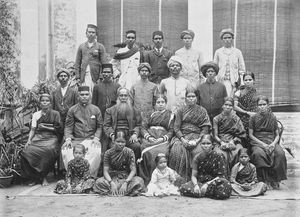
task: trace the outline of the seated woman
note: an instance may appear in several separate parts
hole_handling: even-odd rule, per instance
[[[169,152],[169,142],[173,135],[174,117],[171,111],[166,110],[167,97],[163,95],[159,95],[155,97],[155,107],[156,111],[152,113],[148,119],[144,122],[141,129],[141,133],[143,137],[141,144],[142,156],[139,162],[139,174],[144,180],[147,185],[150,180],[152,172],[156,168],[156,164],[154,160],[158,153],[163,153],[167,155]]]
[[[257,93],[256,89],[254,85],[255,78],[254,73],[248,71],[243,75],[243,79],[244,85],[240,86],[238,90],[235,92],[234,97],[235,102],[234,103],[234,109],[237,113],[237,114],[240,118],[246,131],[246,134],[248,134],[250,116],[253,116],[257,110],[257,102],[256,104]],[[241,144],[246,148],[250,148],[248,136],[247,137],[246,143]]]
[[[226,167],[225,163],[224,156],[218,153],[213,150],[213,139],[210,134],[206,134],[201,137],[200,142],[203,152],[199,153],[193,160],[191,181],[188,182],[182,185],[179,190],[183,196],[196,197],[198,198],[203,197],[208,197],[216,199],[226,199],[230,197],[232,189],[229,180],[225,179],[226,173]]]
[[[223,106],[223,112],[215,117],[213,120],[213,125],[215,141],[217,142],[217,146],[215,150],[216,151],[223,154],[225,156],[228,172],[228,178],[230,174],[230,170],[234,164],[238,162],[237,154],[240,149],[243,148],[241,144],[242,142],[246,137],[246,132],[240,119],[233,110],[234,102],[233,98],[229,97],[225,97],[225,102]]]
[[[124,196],[124,195],[131,196],[136,196],[144,190],[144,182],[142,178],[136,176],[136,171],[135,156],[133,151],[127,147],[125,147],[126,142],[125,137],[125,133],[122,131],[118,131],[116,134],[116,139],[115,139],[113,147],[105,152],[103,166],[104,164],[103,173],[104,177],[97,179],[93,190],[101,195]]]
[[[91,178],[90,169],[90,165],[88,161],[84,158],[86,153],[86,150],[84,145],[81,144],[77,144],[73,146],[73,153],[74,159],[70,160],[68,163],[67,171],[65,180],[61,180],[57,182],[54,192],[60,194],[68,194],[89,193],[93,186],[95,182],[95,180]]]
[[[277,120],[275,116],[269,107],[269,101],[267,97],[263,96],[259,96],[257,99],[258,113],[250,117],[249,126],[249,134],[252,152],[250,157],[252,163],[257,167],[257,172],[258,180],[266,183],[269,188],[279,189],[279,184],[281,180],[286,180],[287,162],[284,152],[282,148],[279,144],[279,132],[278,127]]]
[[[238,154],[239,158],[239,162],[232,168],[230,180],[232,184],[231,184],[233,191],[232,190],[232,195],[236,195],[246,197],[250,197],[255,196],[262,195],[266,192],[267,188],[266,184],[263,182],[258,182],[256,171],[256,167],[251,163],[249,162],[250,160],[248,153],[248,149],[243,148],[239,150]]]
[[[210,119],[205,108],[196,104],[197,101],[196,92],[194,89],[188,89],[185,96],[186,98],[186,105],[178,110],[175,121],[174,127],[174,131],[176,135],[171,141],[171,146],[169,158],[169,167],[175,170],[179,175],[187,180],[189,178],[190,174],[191,163],[193,158],[197,154],[202,150],[199,144],[199,141],[202,135],[208,133],[211,127]]]
[[[42,94],[39,99],[41,110],[34,113],[32,119],[31,129],[28,140],[22,153],[21,154],[21,175],[26,178],[30,179],[32,181],[29,185],[34,185],[38,183],[42,183],[42,185],[48,185],[46,178],[47,174],[53,167],[58,156],[58,152],[59,146],[58,141],[58,137],[61,127],[61,123],[60,116],[58,112],[51,109],[51,96],[48,94]]]

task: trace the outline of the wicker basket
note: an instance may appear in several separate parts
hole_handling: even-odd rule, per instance
[[[13,179],[13,175],[9,175],[11,176],[0,177],[0,188],[6,188],[10,186],[11,184]]]

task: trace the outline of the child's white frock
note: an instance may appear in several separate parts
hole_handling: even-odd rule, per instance
[[[147,192],[143,195],[148,196],[159,196],[176,195],[180,195],[180,194],[177,187],[173,184],[176,179],[176,178],[180,176],[172,169],[168,167],[167,167],[162,171],[160,171],[160,170],[156,168],[153,172],[151,178],[151,180],[147,187]]]

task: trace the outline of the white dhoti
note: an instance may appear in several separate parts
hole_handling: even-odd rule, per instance
[[[92,80],[91,74],[90,71],[86,71],[85,75],[85,79],[83,83],[82,82],[82,86],[88,86],[90,89],[90,93],[94,92],[93,91],[94,83]]]
[[[96,178],[97,176],[100,165],[101,159],[101,146],[98,148],[97,148],[92,145],[92,141],[94,140],[88,139],[87,139],[80,142],[73,141],[72,140],[73,144],[82,144],[85,146],[86,150],[85,159],[87,159],[90,165],[90,170],[91,176]],[[74,158],[73,153],[73,148],[69,148],[71,149],[62,149],[61,154],[62,152],[62,157],[65,168],[67,169],[68,162],[72,159]]]

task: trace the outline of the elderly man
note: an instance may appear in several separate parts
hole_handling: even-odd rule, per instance
[[[176,56],[172,56],[168,62],[168,67],[171,73],[171,77],[162,80],[160,86],[160,93],[164,94],[166,95],[168,100],[167,105],[167,109],[168,109],[175,113],[179,107],[183,106],[185,103],[185,98],[186,90],[189,86],[190,88],[189,82],[188,80],[184,78],[180,75],[182,68],[183,63],[180,57]]]
[[[86,34],[88,41],[80,45],[77,52],[75,63],[75,71],[77,79],[79,79],[81,85],[89,86],[91,91],[92,91],[94,84],[96,84],[99,79],[100,74],[101,70],[101,65],[107,61],[107,57],[105,47],[100,43],[96,41],[98,28],[94,25],[88,23],[86,31]]]
[[[152,68],[152,71],[149,77],[149,80],[154,83],[159,84],[160,83],[162,79],[168,78],[170,75],[167,65],[167,63],[173,54],[169,49],[163,48],[163,44],[164,36],[162,31],[154,31],[152,35],[152,39],[153,41],[154,47],[151,51],[145,52],[144,57],[144,61],[149,63]]]
[[[111,107],[116,104],[117,100],[117,94],[119,87],[120,89],[120,84],[117,83],[112,80],[113,75],[113,71],[112,64],[108,63],[102,65],[102,72],[103,80],[98,83],[98,84],[94,86],[92,97],[92,104],[96,105],[100,109],[102,117],[104,117],[104,116],[106,109]],[[101,141],[102,147],[102,156],[108,148],[108,137],[104,134],[106,133],[102,133]]]
[[[132,30],[128,30],[126,33],[125,47],[121,46],[121,47],[116,53],[113,58],[111,62],[113,65],[114,72],[114,76],[115,78],[119,78],[118,83],[123,87],[127,87],[125,88],[130,89],[135,82],[139,79],[139,77],[137,69],[141,61],[142,56],[138,46],[136,44],[136,31]]]
[[[234,33],[233,33],[232,29],[228,29],[223,29],[220,33],[220,37],[223,43],[223,47],[216,50],[214,57],[214,60],[218,65],[220,69],[217,78],[217,80],[225,85],[227,92],[228,96],[232,97],[236,89],[239,84],[239,80],[241,81],[244,79],[238,79],[246,72],[244,59],[241,51],[233,46]]]
[[[206,78],[206,80],[203,84],[198,83],[197,89],[199,100],[200,105],[204,107],[207,111],[210,118],[211,124],[214,117],[222,112],[222,105],[223,107],[225,97],[227,97],[227,92],[224,84],[217,81],[216,82],[216,77],[218,74],[219,68],[217,64],[215,62],[211,61],[202,65],[200,70]]]
[[[79,96],[79,103],[71,107],[68,112],[66,120],[64,134],[65,132],[65,142],[62,148],[62,158],[66,169],[68,163],[73,157],[73,145],[78,144],[83,144],[87,150],[85,158],[89,161],[90,165],[91,174],[93,177],[97,177],[101,159],[101,146],[100,142],[103,125],[103,122],[100,109],[96,106],[90,103],[90,91],[88,86],[81,86],[78,88]]]
[[[184,30],[180,35],[180,37],[184,45],[184,46],[175,52],[175,55],[180,57],[183,61],[183,67],[182,71],[181,76],[189,80],[195,88],[198,82],[199,81],[204,82],[205,79],[200,71],[201,64],[203,63],[203,56],[201,52],[192,47],[193,39],[194,41],[195,33],[191,30]]]
[[[133,100],[134,108],[140,111],[141,111],[142,120],[144,121],[145,120],[150,116],[154,109],[153,107],[153,103],[155,95],[158,93],[158,88],[156,84],[152,82],[148,79],[151,72],[151,67],[148,63],[144,62],[146,63],[141,63],[138,68],[139,76],[140,74],[141,79],[136,82],[132,87],[130,91],[130,94]]]
[[[140,112],[138,110],[134,109],[129,98],[129,93],[128,89],[124,88],[120,88],[118,91],[118,99],[117,104],[107,109],[105,113],[104,124],[104,131],[107,136],[113,141],[115,140],[115,133],[118,131],[124,131],[126,139],[126,146],[134,151],[136,159],[139,159],[141,154],[140,145],[138,138],[142,121]]]

